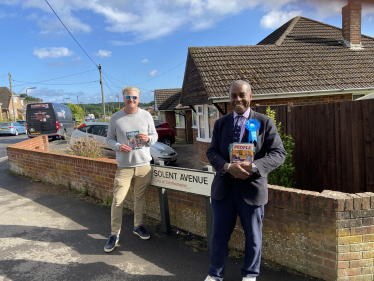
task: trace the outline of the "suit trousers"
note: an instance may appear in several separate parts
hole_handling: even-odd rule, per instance
[[[224,276],[226,263],[228,252],[228,244],[232,233],[236,224],[238,214],[244,231],[245,237],[245,256],[244,265],[241,271],[243,277],[257,277],[260,272],[262,237],[262,221],[264,214],[264,206],[255,206],[249,205],[245,202],[239,187],[236,186],[231,188],[224,198],[220,200],[216,200],[212,198],[212,224],[213,232],[212,236],[210,257],[211,261],[208,274],[216,280],[222,280]]]
[[[150,184],[151,180],[152,173],[150,164],[149,165],[141,166],[128,168],[118,167],[116,173],[114,183],[113,196],[113,200],[111,208],[111,235],[119,235],[121,230],[123,210],[123,203],[129,190],[131,182],[134,177],[134,226],[136,227],[142,225],[143,216],[145,201],[145,193]]]

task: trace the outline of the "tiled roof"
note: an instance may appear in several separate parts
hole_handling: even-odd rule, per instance
[[[1,108],[4,109],[8,109],[11,97],[11,93],[9,88],[5,87],[0,87],[0,103],[2,103]],[[18,96],[17,94],[13,92],[13,96]]]
[[[259,94],[278,94],[296,92],[306,92],[322,90],[332,90],[366,88],[374,88],[374,38],[362,35],[361,41],[363,46],[362,50],[352,50],[344,46],[342,40],[342,29],[303,17],[295,17],[272,33],[256,45],[246,46],[196,47],[189,47],[186,70],[182,90],[181,104],[188,105],[210,103],[209,98],[214,97],[227,97],[229,85],[236,80],[246,80],[251,84],[254,95]]]
[[[169,110],[180,109],[178,110],[185,109],[189,109],[189,107],[184,107],[180,105],[181,88],[177,88],[173,89],[161,89],[155,90],[155,95],[157,103],[157,106],[158,110]]]

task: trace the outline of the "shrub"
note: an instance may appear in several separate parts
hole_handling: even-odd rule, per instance
[[[269,184],[272,184],[285,187],[293,187],[295,183],[294,180],[294,172],[295,168],[294,167],[292,156],[293,149],[295,144],[294,145],[293,139],[291,135],[282,134],[281,126],[281,122],[277,123],[276,120],[276,115],[275,110],[271,110],[269,106],[266,111],[266,115],[271,118],[272,118],[277,128],[284,147],[287,153],[286,159],[285,159],[284,163],[274,170],[268,174],[268,180]]]
[[[104,152],[103,154],[102,147],[103,145],[97,138],[86,135],[84,138],[81,138],[73,143],[69,142],[69,154],[85,157],[98,159],[97,158],[105,157],[104,156]]]

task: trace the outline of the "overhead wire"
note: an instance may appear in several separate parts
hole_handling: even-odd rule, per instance
[[[86,71],[70,75],[54,78],[40,81],[31,83],[34,84],[39,84],[43,82],[46,82],[60,79],[73,76],[82,74],[87,73],[92,71],[96,71],[96,69],[91,70],[87,71]],[[12,79],[12,81],[17,81],[13,79]],[[15,85],[18,86],[23,86],[21,85]],[[29,82],[25,82],[23,83],[28,83]],[[23,81],[19,81],[17,82],[21,82]],[[27,84],[23,84],[25,85]]]
[[[6,75],[0,76],[0,78],[7,76],[9,75],[7,73]]]
[[[130,84],[115,78],[106,73],[106,75],[117,81],[127,85],[132,86],[132,84]],[[138,87],[139,89],[148,91],[152,92],[153,90],[142,88]]]
[[[26,85],[34,84],[51,85],[72,85],[85,84],[92,83],[100,81],[99,80],[83,82],[76,83],[72,83],[66,84],[67,83],[61,84],[52,84],[40,83],[28,82],[17,80],[12,79],[12,81],[24,83],[26,84],[14,85],[13,87],[21,86]]]
[[[173,70],[181,65],[186,63],[186,61],[183,62],[175,67],[155,77],[140,83],[135,84],[135,86],[138,85],[140,85],[155,79],[158,78],[163,75]]]
[[[83,48],[78,42],[68,29],[62,21],[57,14],[53,9],[50,4],[49,4],[47,0],[45,0],[46,2],[49,6],[53,12],[60,21],[65,28],[74,40],[86,55],[95,65],[98,69],[98,66],[93,60],[87,53]]]

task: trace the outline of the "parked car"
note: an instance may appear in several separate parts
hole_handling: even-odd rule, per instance
[[[107,157],[112,158],[116,158],[116,152],[107,146],[106,141],[108,127],[109,123],[107,122],[86,122],[81,124],[77,129],[73,131],[70,141],[71,144],[87,136],[96,138],[103,143],[103,150]],[[160,160],[164,161],[165,165],[173,165],[176,163],[178,155],[174,149],[166,145],[159,142],[157,142],[150,146],[150,153],[152,157],[151,163],[158,164]]]
[[[17,122],[24,126],[26,126],[26,120],[18,120]]]
[[[169,126],[168,122],[161,121],[157,120],[154,120],[154,124],[157,132],[158,134],[158,141],[166,145],[170,146],[175,143],[175,137],[173,129]]]
[[[9,134],[17,136],[19,134],[25,133],[26,135],[26,127],[21,124],[17,122],[8,122],[4,123],[0,123],[0,135],[9,135]]]
[[[75,119],[69,107],[65,105],[56,103],[31,103],[27,105],[26,120],[26,129],[29,137],[35,137],[41,135],[46,135],[50,137],[61,137],[62,139],[66,139],[66,137],[72,133],[75,128]]]

